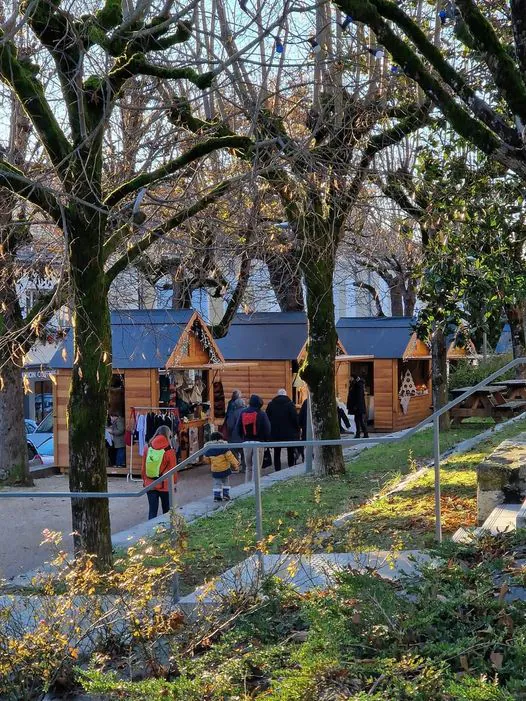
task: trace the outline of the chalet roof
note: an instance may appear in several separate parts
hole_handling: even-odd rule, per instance
[[[164,368],[167,361],[189,322],[194,314],[194,310],[120,310],[111,313],[113,367],[119,369]],[[58,369],[71,368],[73,359],[73,333],[71,329],[65,339],[49,363],[50,367]]]
[[[307,339],[307,322],[306,315],[302,312],[261,312],[250,314],[237,314],[234,319],[226,336],[216,342],[226,361],[279,360],[296,360],[301,352]]]
[[[414,331],[415,318],[410,317],[341,317],[337,323],[338,335],[347,352],[352,355],[358,356],[363,355],[371,355],[377,358],[383,358],[387,359],[402,358]]]

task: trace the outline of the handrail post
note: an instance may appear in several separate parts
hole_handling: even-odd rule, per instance
[[[259,574],[263,575],[263,556],[260,544],[263,539],[263,530],[262,507],[261,493],[260,470],[259,447],[255,446],[252,451],[252,461],[254,485],[255,507],[256,535],[258,543],[257,554],[259,567],[260,571]]]
[[[174,475],[172,472],[168,477],[169,502],[170,510],[170,538],[172,546],[174,550],[177,543],[177,534],[174,521],[175,515],[175,490]],[[172,581],[172,603],[177,604],[180,598],[179,581],[179,574],[176,569]]]
[[[309,391],[307,398],[307,412],[306,423],[306,440],[310,441],[313,440],[312,411],[310,393]],[[313,447],[309,445],[304,447],[305,455],[305,473],[308,474],[312,472],[313,468]]]
[[[435,416],[433,420],[433,443],[434,465],[434,485],[435,507],[435,535],[437,542],[442,543],[441,506],[441,495],[440,472],[440,420],[438,416]]]

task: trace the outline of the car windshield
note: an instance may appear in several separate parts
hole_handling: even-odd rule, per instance
[[[53,433],[53,416],[52,412],[47,415],[36,429],[35,433]]]

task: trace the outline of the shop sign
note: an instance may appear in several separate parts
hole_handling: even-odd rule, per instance
[[[45,380],[55,376],[54,372],[47,370],[40,370],[36,371],[23,371],[23,377],[28,379],[41,380]]]

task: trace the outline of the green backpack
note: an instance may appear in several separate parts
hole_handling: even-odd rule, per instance
[[[164,457],[165,451],[164,449],[157,450],[149,446],[146,458],[146,476],[151,479],[157,479],[160,475],[160,468]]]

